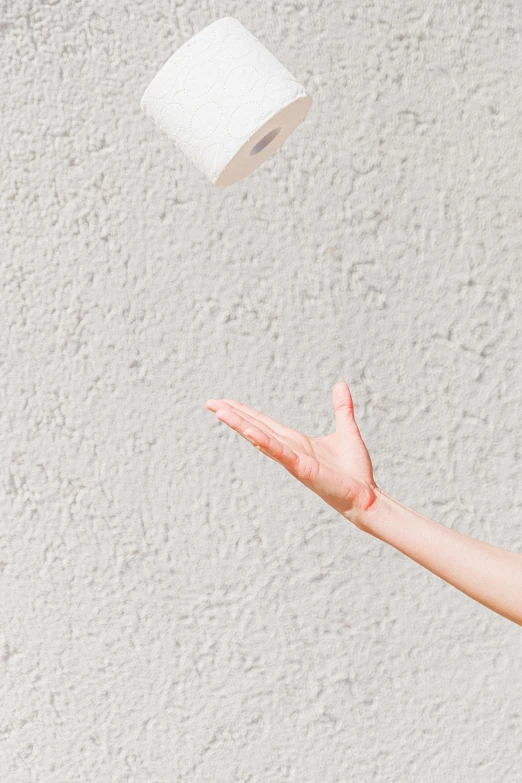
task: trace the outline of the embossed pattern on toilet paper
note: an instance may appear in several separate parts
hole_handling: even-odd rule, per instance
[[[297,99],[306,96],[305,89],[262,43],[236,19],[227,17],[210,25],[180,47],[170,58],[150,83],[141,100],[141,108],[193,162],[214,183],[226,165],[255,132],[276,113]]]

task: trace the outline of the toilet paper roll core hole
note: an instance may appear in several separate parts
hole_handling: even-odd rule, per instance
[[[280,126],[279,128],[274,129],[264,136],[252,149],[250,153],[250,156],[256,155],[264,149],[274,140],[281,130]]]

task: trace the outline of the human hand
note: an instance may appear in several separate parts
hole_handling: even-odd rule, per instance
[[[335,431],[330,435],[315,438],[309,437],[298,431],[285,426],[248,406],[231,399],[209,399],[205,407],[216,414],[217,418],[239,433],[260,451],[280,464],[292,475],[355,525],[364,530],[364,514],[375,501],[377,487],[374,480],[371,460],[355,420],[351,393],[346,383],[340,382],[333,387],[332,400],[336,423]]]
[[[206,405],[217,417],[252,443],[260,451],[273,459],[336,510],[362,530],[387,543],[478,602],[522,626],[522,555],[479,541],[422,516],[387,495],[375,484],[371,460],[354,418],[352,398],[347,384],[340,382],[333,387],[332,398],[336,422],[335,432],[325,437],[312,438],[285,426],[249,407],[230,399],[208,400]]]

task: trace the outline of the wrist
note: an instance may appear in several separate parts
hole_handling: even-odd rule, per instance
[[[390,524],[393,512],[396,505],[396,501],[375,485],[371,489],[371,494],[370,501],[364,509],[353,509],[346,513],[345,517],[363,531],[376,537],[381,538],[388,522]]]

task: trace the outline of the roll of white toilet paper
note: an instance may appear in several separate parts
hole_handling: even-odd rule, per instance
[[[304,88],[258,39],[235,18],[226,17],[207,26],[179,48],[153,78],[142,97],[140,107],[217,187],[223,187],[236,183],[256,169],[280,147],[305,117],[312,103]]]

